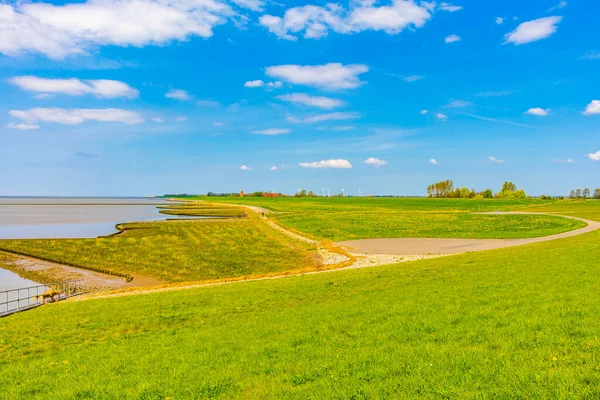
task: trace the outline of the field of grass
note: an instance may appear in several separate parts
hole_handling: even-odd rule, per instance
[[[528,200],[514,201],[458,199],[379,199],[357,198],[227,198],[214,200],[210,198],[211,202],[218,203],[219,201],[264,207],[275,212],[269,216],[282,225],[315,237],[338,241],[357,239],[402,237],[449,238],[513,239],[546,236],[583,227],[585,224],[579,221],[550,216],[498,215],[481,215],[472,213],[478,211],[515,210],[549,203],[548,201]]]
[[[310,246],[287,237],[261,222],[258,218],[218,219],[131,223],[123,224],[124,233],[112,237],[93,239],[52,239],[0,240],[0,250],[10,251],[64,264],[95,270],[125,274],[151,276],[167,282],[180,282],[218,279],[317,267],[319,262],[317,254]]]
[[[507,249],[461,255],[395,265],[198,289],[54,304],[0,320],[0,392],[7,398],[145,398],[149,399],[220,398],[268,399],[457,398],[600,398],[600,264],[600,231],[571,238]],[[583,210],[588,218],[600,220],[600,202]]]
[[[206,203],[189,203],[187,204],[181,204],[156,207],[161,210],[159,211],[161,214],[182,216],[222,217],[228,218],[235,217],[245,217],[249,211],[241,207],[231,207],[223,205]]]

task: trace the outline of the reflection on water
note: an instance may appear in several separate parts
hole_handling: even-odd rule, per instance
[[[111,198],[0,198],[0,239],[45,238],[93,238],[104,235],[108,235],[116,232],[115,225],[124,222],[145,221],[175,219],[179,217],[160,214],[157,205],[170,203],[162,199],[130,198],[123,199]]]
[[[0,268],[0,291],[4,290],[20,288],[29,287],[39,285],[39,283],[23,278],[16,274],[10,271]],[[0,295],[0,303],[2,303],[2,300],[6,301],[6,298],[2,299]]]

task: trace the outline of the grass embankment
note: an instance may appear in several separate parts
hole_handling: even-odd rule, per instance
[[[79,279],[80,275],[65,271],[58,267],[54,267],[42,270],[33,270],[26,267],[24,268],[19,261],[19,258],[11,254],[0,251],[0,268],[2,268],[16,273],[20,276],[26,279],[45,284],[58,282],[62,282],[70,280]]]
[[[0,392],[7,398],[222,398],[266,399],[295,398],[600,398],[600,292],[600,231],[585,235],[520,247],[448,257],[396,265],[190,290],[54,304],[0,321]],[[585,216],[600,221],[600,203]]]
[[[584,227],[585,223],[558,217],[539,215],[490,215],[472,214],[478,211],[515,210],[548,203],[540,200],[524,200],[516,201],[494,200],[452,199],[380,199],[358,198],[228,198],[220,200],[209,200],[216,204],[221,201],[264,207],[276,212],[269,216],[282,225],[318,238],[323,238],[335,241],[375,238],[449,238],[514,239],[546,236]]]
[[[90,269],[136,275],[151,276],[167,282],[199,281],[264,274],[299,269],[313,269],[319,266],[318,256],[311,246],[294,240],[274,230],[255,217],[244,218],[148,222],[122,224],[123,233],[112,237],[89,239],[0,240],[0,249],[41,258],[59,263]]]
[[[216,205],[189,204],[191,205],[164,206],[158,207],[160,209],[159,213],[167,215],[188,216],[210,217],[239,218],[247,216],[248,211],[241,207],[227,207]]]

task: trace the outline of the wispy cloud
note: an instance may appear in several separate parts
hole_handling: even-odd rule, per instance
[[[497,91],[486,91],[477,93],[473,96],[482,97],[501,97],[510,95],[518,92],[519,91],[509,90],[501,90]]]
[[[296,104],[298,104],[325,109],[330,109],[343,106],[345,103],[340,100],[322,96],[312,96],[302,93],[291,93],[283,95],[276,96],[277,99]]]
[[[567,6],[567,1],[560,1],[559,3],[549,9],[548,12],[551,12],[558,9],[561,9]]]
[[[528,128],[536,129],[544,131],[550,131],[550,130],[531,125],[518,123],[513,121],[493,118],[480,116],[478,115],[466,113],[462,113],[459,115],[462,115],[478,119],[480,120],[492,122],[506,124]]]
[[[489,156],[488,159],[490,162],[498,164],[504,164],[505,162],[505,160],[503,159],[499,159],[493,156]]]
[[[337,121],[353,119],[359,118],[361,116],[355,112],[336,112],[332,113],[320,114],[302,119],[292,116],[286,117],[287,121],[291,123],[312,123],[328,121]]]
[[[271,136],[276,135],[287,134],[291,132],[291,129],[283,128],[269,128],[271,129],[258,130],[251,132],[254,134],[263,135],[267,135]]]
[[[600,51],[595,51],[593,52],[589,52],[583,55],[580,59],[585,60],[600,60]]]
[[[429,160],[428,163],[434,165],[439,165],[439,162],[435,159],[433,158]]]
[[[474,105],[473,103],[468,101],[462,100],[455,100],[444,106],[446,108],[461,108],[468,107]]]
[[[569,158],[565,159],[552,159],[553,163],[562,164],[567,164],[574,163],[574,160],[572,158]]]

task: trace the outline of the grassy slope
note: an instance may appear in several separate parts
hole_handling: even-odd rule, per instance
[[[380,199],[358,198],[220,198],[216,199],[212,198],[200,198],[214,203],[223,202],[260,206],[276,212],[271,217],[283,225],[318,238],[324,238],[336,241],[370,238],[409,237],[449,238],[496,238],[513,239],[546,236],[579,228],[586,225],[582,222],[547,216],[526,216],[486,215],[470,214],[477,211],[512,210],[551,203],[547,201],[531,200],[516,201],[455,199]]]
[[[97,268],[140,275],[152,276],[168,282],[197,281],[268,273],[300,268],[314,267],[317,263],[315,254],[308,245],[289,238],[274,230],[255,218],[242,219],[152,222],[124,224],[126,230],[123,234],[107,238],[87,239],[0,240],[0,249],[35,256],[57,262],[76,266]]]
[[[600,398],[600,296],[597,289],[600,283],[600,231],[581,236],[523,247],[449,257],[397,265],[183,291],[51,305],[0,321],[0,391],[8,398],[28,398],[54,396],[65,398],[287,398],[582,398]],[[585,216],[600,220],[600,204],[596,204]]]

